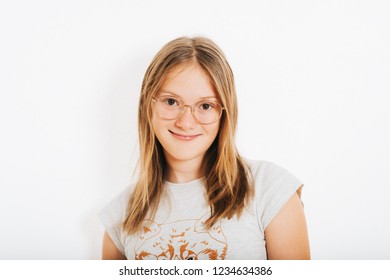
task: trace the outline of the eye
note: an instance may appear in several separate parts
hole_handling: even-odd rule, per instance
[[[170,98],[166,98],[162,99],[162,102],[165,104],[163,105],[174,106],[178,106],[179,104],[179,103],[176,99],[169,97]]]
[[[203,103],[199,105],[199,109],[204,111],[208,111],[213,109],[216,106],[212,103]]]
[[[184,259],[187,260],[197,260],[198,259],[195,253],[191,252],[189,252],[188,256]]]

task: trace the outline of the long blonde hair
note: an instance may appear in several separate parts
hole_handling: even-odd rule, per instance
[[[197,63],[209,77],[212,84],[221,102],[224,109],[220,122],[219,132],[216,138],[205,154],[202,165],[206,189],[211,212],[210,217],[205,224],[208,229],[218,220],[222,218],[231,218],[235,215],[239,216],[253,195],[253,182],[249,169],[239,154],[235,146],[234,137],[237,124],[237,101],[233,73],[224,55],[217,45],[209,39],[202,37],[180,37],[166,44],[156,55],[146,71],[142,85],[139,103],[138,120],[140,155],[139,166],[140,172],[138,181],[130,198],[128,208],[128,215],[123,224],[124,230],[129,234],[133,234],[141,229],[143,221],[148,215],[151,219],[155,214],[164,191],[164,180],[167,170],[167,166],[162,147],[155,135],[151,124],[152,116],[152,101],[163,84],[167,75],[174,67],[187,63]]]

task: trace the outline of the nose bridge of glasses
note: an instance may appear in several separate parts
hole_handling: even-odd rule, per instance
[[[185,122],[192,122],[198,123],[198,121],[196,117],[195,116],[194,111],[194,107],[190,105],[186,105],[184,104],[180,106],[180,111],[178,112],[177,119],[178,121],[183,122],[185,119]],[[186,116],[185,117],[186,111],[186,107],[190,108],[189,109],[189,114]],[[188,119],[189,117],[190,119]],[[189,120],[191,119],[191,121]]]
[[[195,122],[198,122],[197,117],[195,115],[195,106],[188,105],[184,104],[182,110],[182,114],[185,114],[186,108],[187,107],[189,108],[189,112],[191,116]]]
[[[194,106],[188,104],[184,104],[182,105],[183,109],[182,108],[183,112],[187,106],[190,110],[191,112],[193,110]]]
[[[189,109],[189,111],[193,116],[194,112],[194,106],[183,104],[182,106],[181,104],[180,112],[181,114],[185,114],[186,108],[188,107]]]

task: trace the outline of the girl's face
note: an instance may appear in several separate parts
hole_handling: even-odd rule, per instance
[[[220,120],[214,122],[210,124],[198,124],[191,113],[191,109],[187,106],[183,112],[178,114],[177,119],[167,119],[162,117],[158,107],[162,104],[173,106],[179,103],[192,106],[196,104],[205,104],[218,102],[217,96],[208,77],[198,65],[194,64],[189,65],[178,66],[171,71],[167,76],[166,80],[158,93],[156,97],[158,101],[152,103],[153,113],[152,123],[156,136],[164,149],[164,153],[168,163],[176,161],[202,160],[205,153],[215,139],[219,129]],[[202,108],[208,108],[208,105],[202,105]]]

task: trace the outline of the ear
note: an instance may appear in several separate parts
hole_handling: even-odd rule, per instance
[[[221,226],[221,222],[220,220],[215,223],[208,231],[205,226],[205,222],[207,221],[210,216],[210,212],[209,212],[204,215],[196,222],[194,227],[194,231],[200,233],[205,233],[209,234],[212,238],[219,242],[226,243],[226,238],[223,233],[222,230]]]
[[[202,233],[207,232],[205,225],[205,223],[210,216],[210,212],[205,213],[200,219],[197,220],[194,226],[194,230],[197,232]]]
[[[161,226],[156,223],[150,220],[146,220],[145,224],[144,224],[142,229],[137,235],[137,243],[136,248],[138,249],[142,243],[151,238],[157,235],[161,232]]]

